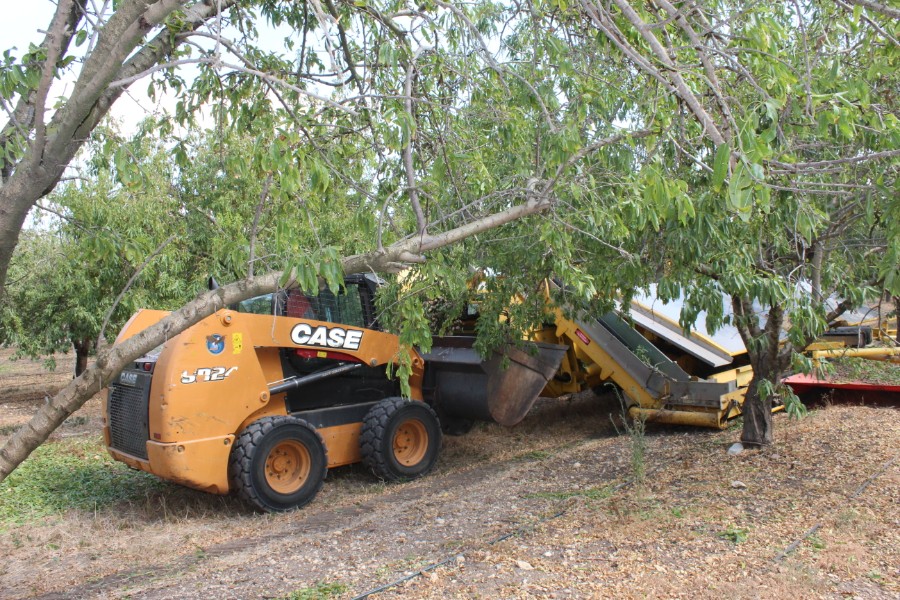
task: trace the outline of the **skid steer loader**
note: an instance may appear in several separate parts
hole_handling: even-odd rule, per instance
[[[431,353],[424,356],[414,349],[402,350],[397,336],[380,330],[373,303],[377,282],[373,277],[349,276],[337,294],[324,287],[316,296],[294,290],[252,299],[219,311],[191,327],[126,368],[109,387],[103,422],[104,439],[112,458],[179,484],[219,494],[233,492],[263,511],[282,511],[304,506],[320,491],[328,469],[362,461],[384,480],[402,480],[423,476],[434,467],[441,445],[441,419],[451,426],[456,420],[488,419],[510,426],[521,420],[557,369],[568,347],[532,341],[525,349],[510,347],[484,361],[472,348],[473,337],[436,339]],[[127,339],[166,316],[166,311],[141,310],[126,324],[116,341]],[[409,398],[401,398],[399,381],[390,374],[405,351],[412,369]]]

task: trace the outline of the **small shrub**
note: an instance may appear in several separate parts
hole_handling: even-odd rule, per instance
[[[519,458],[523,460],[538,461],[546,459],[550,457],[552,453],[542,450],[535,450],[526,453],[517,458]]]
[[[295,591],[286,596],[283,600],[327,600],[335,597],[347,591],[347,586],[341,583],[320,583],[312,587],[303,588]]]
[[[565,500],[575,497],[582,497],[591,500],[601,500],[610,497],[613,492],[613,488],[609,486],[601,488],[593,487],[582,490],[577,490],[558,492],[537,492],[526,496],[529,498],[537,498],[553,500]]]
[[[748,539],[748,529],[730,526],[724,531],[719,533],[719,537],[727,540],[735,544],[742,543]]]
[[[644,483],[646,475],[646,457],[647,445],[645,433],[646,429],[646,420],[642,417],[631,419],[628,412],[629,407],[618,387],[611,386],[620,401],[622,421],[625,433],[630,437],[630,463],[634,482],[639,485]],[[622,433],[613,419],[613,425],[619,435]]]

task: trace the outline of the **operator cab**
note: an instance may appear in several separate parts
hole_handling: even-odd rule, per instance
[[[284,290],[247,299],[230,307],[237,312],[280,316],[294,318],[310,319],[332,323],[377,330],[381,330],[376,314],[374,300],[376,291],[381,281],[371,274],[355,274],[346,277],[342,288],[336,293],[323,284],[317,295],[310,295],[299,289]]]
[[[381,280],[370,274],[354,274],[346,277],[340,290],[334,291],[323,284],[316,295],[309,294],[300,289],[283,290],[248,299],[231,306],[232,311],[317,321],[354,328],[381,330],[376,314],[374,297]],[[366,365],[349,372],[287,392],[286,406],[289,413],[327,407],[375,401],[400,395],[398,380],[387,377],[385,366],[373,367]],[[283,348],[279,350],[285,379],[310,375],[328,370],[340,365],[361,362],[358,357],[336,350],[301,348]]]

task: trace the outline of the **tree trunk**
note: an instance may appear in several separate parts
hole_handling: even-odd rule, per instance
[[[93,340],[87,339],[74,341],[73,344],[75,351],[75,371],[74,375],[77,379],[87,368],[89,355],[93,347]]]
[[[759,386],[764,380],[768,379],[771,375],[760,377],[761,374],[754,372],[754,378],[748,388],[743,406],[743,426],[741,440],[743,444],[757,446],[768,445],[774,443],[771,397],[763,401],[760,394]]]
[[[783,306],[776,304],[770,306],[766,317],[764,326],[760,328],[760,316],[753,307],[753,299],[749,297],[732,296],[732,303],[735,324],[747,349],[753,371],[753,376],[746,393],[742,411],[744,420],[741,440],[744,444],[758,446],[768,445],[774,442],[772,414],[772,398],[762,399],[761,386],[767,382],[776,383],[789,363],[792,354],[790,345],[783,345],[780,337],[785,318]]]

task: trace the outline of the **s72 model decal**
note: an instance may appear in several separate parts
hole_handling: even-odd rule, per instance
[[[224,367],[198,368],[194,373],[190,373],[186,370],[182,372],[181,381],[182,384],[190,384],[198,382],[207,382],[222,381],[239,368],[235,366],[227,369]]]

